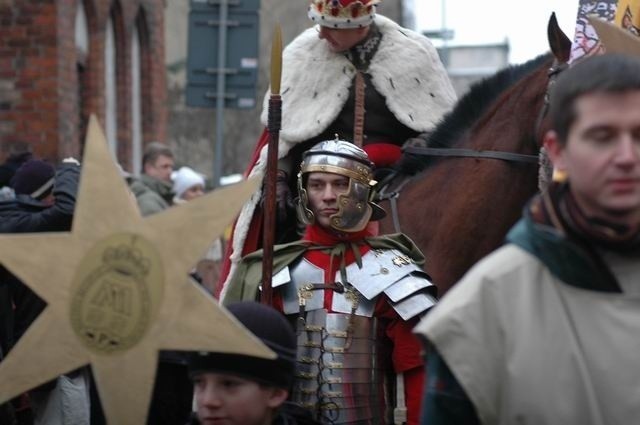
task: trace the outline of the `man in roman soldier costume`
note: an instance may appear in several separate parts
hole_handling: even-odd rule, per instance
[[[318,143],[304,154],[297,180],[299,196],[296,208],[306,227],[302,240],[276,246],[274,250],[273,305],[285,314],[296,328],[298,339],[298,370],[291,400],[310,409],[322,423],[394,423],[393,414],[400,421],[406,409],[408,423],[417,425],[424,372],[420,354],[420,343],[411,332],[417,321],[435,302],[435,288],[422,270],[424,258],[412,242],[402,234],[373,236],[371,221],[384,217],[384,210],[371,202],[373,164],[362,149],[349,142],[335,139]],[[224,302],[257,299],[262,278],[262,251],[257,251],[243,258],[226,290]]]
[[[316,25],[296,37],[283,51],[282,100],[282,121],[278,152],[280,157],[277,188],[278,222],[278,241],[283,242],[297,239],[291,196],[295,183],[295,174],[290,171],[300,163],[301,154],[320,141],[333,138],[334,134],[364,149],[377,168],[390,166],[400,158],[402,144],[421,133],[430,131],[455,101],[455,94],[435,48],[427,38],[375,13],[377,0],[313,0],[308,8],[308,16]],[[261,218],[260,192],[240,212],[227,255],[232,254],[223,267],[221,282],[234,272],[235,266],[242,256],[256,250],[260,246]],[[266,144],[269,134],[264,130],[247,170],[249,176],[262,176],[266,166]],[[267,124],[268,94],[264,102],[262,122]]]

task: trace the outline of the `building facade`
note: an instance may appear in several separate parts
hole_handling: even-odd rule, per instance
[[[86,127],[90,116],[96,114],[104,130],[110,147],[123,167],[130,171],[139,171],[143,143],[156,140],[164,141],[166,137],[166,85],[164,55],[164,0],[0,0],[0,161],[10,153],[30,149],[36,156],[56,161],[68,156],[81,156]]]
[[[494,74],[509,65],[509,44],[507,40],[502,43],[489,44],[479,45],[459,45],[443,47],[438,48],[438,52],[446,68],[454,89],[459,97],[466,93],[471,86],[475,83]]]

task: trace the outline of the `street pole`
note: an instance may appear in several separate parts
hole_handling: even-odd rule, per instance
[[[213,181],[214,188],[219,187],[222,174],[224,147],[224,118],[225,96],[226,72],[226,59],[228,8],[228,0],[219,0],[220,8],[218,34],[218,53],[217,86],[216,109],[216,138],[214,148]]]
[[[448,42],[447,37],[442,37],[442,61],[445,68],[448,72],[449,66],[449,59]],[[446,24],[446,0],[441,0],[441,31],[444,33],[447,27]]]

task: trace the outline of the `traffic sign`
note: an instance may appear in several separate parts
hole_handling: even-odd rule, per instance
[[[186,98],[188,106],[216,108],[218,76],[220,72],[224,72],[224,107],[229,108],[253,109],[256,105],[256,89],[258,70],[259,15],[257,9],[251,11],[247,6],[257,6],[259,0],[229,0],[228,16],[226,20],[226,45],[224,63],[222,67],[219,66],[219,47],[221,19],[218,6],[213,6],[209,3],[219,3],[213,0],[192,0],[192,8],[189,18],[189,36],[187,66],[187,87]]]

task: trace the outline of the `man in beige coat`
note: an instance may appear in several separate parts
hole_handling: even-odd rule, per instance
[[[423,424],[558,424],[605,425],[637,423],[640,416],[640,370],[638,363],[640,324],[640,60],[626,56],[606,55],[587,59],[560,75],[552,92],[550,114],[553,130],[545,135],[545,145],[556,168],[566,173],[567,181],[553,184],[545,194],[533,199],[525,211],[524,218],[509,232],[507,244],[477,264],[443,299],[415,330],[430,343],[428,382],[424,405]]]

